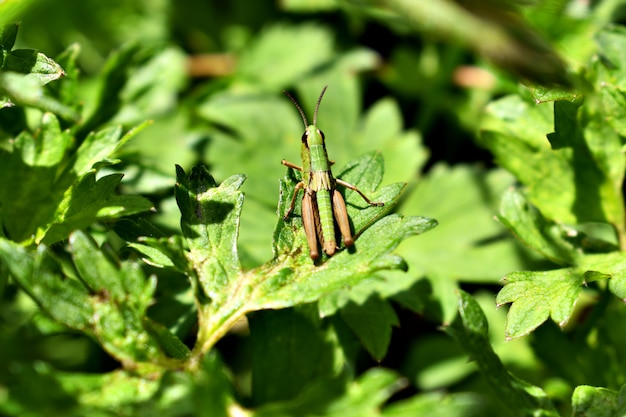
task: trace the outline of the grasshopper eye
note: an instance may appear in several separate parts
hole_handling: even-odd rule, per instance
[[[317,133],[322,137],[322,140],[325,140],[325,136],[323,132],[324,131],[322,131],[319,129],[317,129]]]
[[[308,147],[308,137],[309,133],[308,130],[304,132],[301,138],[302,143],[307,145]]]

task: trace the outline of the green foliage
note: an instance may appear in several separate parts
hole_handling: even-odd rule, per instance
[[[624,388],[617,392],[603,388],[592,387],[588,386],[578,386],[573,395],[574,409],[574,416],[615,416],[622,415],[626,412],[624,398]]]
[[[385,187],[373,197],[387,203],[385,207],[373,207],[362,209],[354,207],[355,193],[347,197],[352,221],[357,236],[369,225],[353,249],[345,250],[318,266],[311,261],[306,250],[306,239],[301,223],[294,227],[280,218],[274,234],[274,260],[244,273],[239,262],[236,242],[239,218],[243,204],[243,195],[239,190],[245,178],[241,175],[232,176],[218,186],[204,167],[197,167],[187,176],[179,166],[177,174],[176,198],[181,211],[181,226],[188,248],[186,268],[180,271],[193,277],[192,287],[197,299],[199,332],[192,360],[197,362],[229,328],[244,315],[257,310],[285,308],[316,301],[324,295],[348,286],[352,286],[384,269],[396,269],[405,267],[403,260],[389,253],[405,238],[425,232],[437,224],[434,220],[421,217],[406,218],[396,215],[383,216],[392,208],[403,187],[399,184]],[[348,168],[357,179],[354,184],[367,190],[368,183],[376,188],[382,177],[382,158],[374,154],[356,160]],[[278,211],[283,214],[294,190],[295,183],[284,181]],[[377,335],[368,333],[369,339],[376,339]],[[151,248],[159,250],[160,244]]]
[[[458,293],[459,315],[458,323],[454,323],[447,330],[465,350],[471,359],[475,361],[484,374],[488,384],[510,414],[529,415],[557,416],[558,414],[544,392],[539,388],[517,378],[509,374],[493,351],[489,343],[488,332],[488,324],[485,316],[477,302],[468,294],[464,292]]]
[[[625,164],[622,150],[623,140],[619,133],[619,123],[611,120],[624,110],[615,101],[605,98],[618,92],[619,67],[611,64],[617,59],[613,50],[625,39],[626,31],[612,27],[598,33],[598,53],[604,60],[594,63],[587,80],[593,89],[583,101],[574,94],[553,103],[534,105],[521,97],[507,97],[490,105],[483,138],[503,166],[513,172],[525,187],[525,194],[511,190],[503,199],[500,218],[503,224],[517,235],[525,244],[553,262],[567,268],[549,271],[510,273],[505,279],[510,283],[498,295],[498,303],[513,303],[507,326],[509,337],[518,337],[531,331],[550,317],[563,327],[572,315],[583,284],[607,288],[619,298],[624,299],[622,265],[624,240],[624,201],[622,186]],[[549,133],[542,137],[537,130]]]
[[[618,22],[620,2],[549,1],[530,3],[437,0],[431,3],[399,0],[309,1],[205,3],[154,1],[75,4],[15,1],[0,4],[0,178],[0,386],[0,414],[12,416],[67,415],[346,416],[623,415],[626,338],[620,330],[626,315],[626,235],[624,199],[625,73],[622,62],[626,31]],[[353,184],[384,207],[367,206],[356,192],[341,187],[356,243],[312,262],[302,224],[300,200],[290,218],[283,218],[302,174],[279,164],[282,159],[297,162],[303,128],[299,115],[281,90],[289,90],[311,115],[322,85],[328,89],[318,115],[335,176]]]

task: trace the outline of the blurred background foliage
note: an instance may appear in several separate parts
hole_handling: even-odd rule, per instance
[[[394,285],[384,295],[393,297],[399,325],[393,329],[386,356],[376,357],[361,349],[356,362],[360,371],[381,364],[409,378],[410,388],[401,395],[443,389],[452,392],[483,392],[484,383],[453,341],[435,329],[454,320],[457,309],[454,289],[461,288],[473,293],[488,317],[493,347],[510,371],[543,387],[558,402],[568,403],[573,384],[550,372],[534,353],[527,338],[504,343],[504,311],[494,309],[494,297],[503,275],[510,271],[545,268],[551,265],[519,244],[494,219],[502,192],[515,182],[514,177],[494,164],[492,155],[476,140],[486,104],[509,93],[536,98],[544,87],[586,89],[579,75],[596,50],[592,35],[605,25],[624,19],[623,1],[508,0],[424,1],[394,0],[263,0],[201,1],[197,0],[25,1],[0,2],[1,22],[21,21],[16,47],[35,48],[54,58],[74,47],[80,76],[76,90],[81,99],[83,120],[132,127],[146,120],[153,121],[117,153],[121,163],[114,168],[125,173],[121,191],[147,196],[158,210],[147,217],[115,225],[119,235],[129,240],[146,219],[165,236],[178,231],[180,217],[173,198],[174,163],[186,168],[204,162],[218,182],[237,172],[247,174],[239,246],[244,267],[251,268],[269,259],[278,198],[278,180],[285,174],[279,160],[298,161],[302,124],[292,104],[280,93],[284,89],[294,91],[308,116],[323,85],[330,85],[317,120],[326,134],[330,157],[339,169],[356,156],[376,149],[385,155],[385,183],[405,182],[409,185],[398,212],[435,218],[440,224],[432,233],[407,241],[397,250],[408,262],[409,274],[389,273],[384,276]],[[59,332],[44,316],[35,316],[35,331],[25,325],[37,307],[14,287],[7,287],[4,296],[12,301],[2,306],[2,321],[20,342],[37,341],[22,348],[10,340],[2,340],[3,350],[65,371],[102,372],[118,366],[92,341],[84,336]],[[194,323],[189,288],[159,270],[158,292],[165,297],[150,308],[150,314],[184,340]],[[236,331],[218,344],[244,400],[250,393],[250,344]]]

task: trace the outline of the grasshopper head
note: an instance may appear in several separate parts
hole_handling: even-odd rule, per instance
[[[315,125],[309,125],[302,136],[302,144],[308,148],[314,145],[324,145],[325,136],[323,132]]]

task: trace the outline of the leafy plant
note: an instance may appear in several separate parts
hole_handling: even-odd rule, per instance
[[[619,330],[624,318],[624,140],[621,57],[626,33],[618,21],[620,2],[551,1],[529,4],[439,0],[434,2],[291,0],[280,3],[229,4],[180,2],[112,3],[104,10],[95,2],[73,7],[23,1],[0,6],[4,18],[23,17],[19,41],[15,24],[6,25],[0,34],[0,169],[4,183],[0,190],[0,396],[0,413],[10,415],[408,416],[419,415],[622,415],[625,339]],[[335,175],[357,186],[385,207],[369,207],[350,190],[343,189],[356,245],[314,262],[309,257],[298,205],[289,220],[282,219],[301,174],[279,164],[281,159],[297,161],[302,129],[300,117],[280,90],[290,90],[310,115],[322,85],[330,85],[317,119],[324,132]],[[39,47],[57,57],[19,47],[20,43]]]
[[[78,400],[71,412],[81,413],[78,403],[98,409],[135,410],[137,398],[110,394],[93,403],[88,398],[94,389],[102,391],[111,383],[115,390],[138,390],[141,382],[181,369],[201,378],[209,362],[217,359],[209,352],[237,321],[256,311],[305,305],[367,279],[375,279],[378,270],[407,268],[401,258],[389,254],[404,238],[427,231],[436,225],[436,221],[423,217],[404,218],[390,213],[405,186],[399,183],[382,188],[375,196],[387,204],[382,208],[362,208],[350,191],[346,195],[351,222],[358,239],[356,245],[315,266],[308,255],[300,219],[286,222],[280,217],[274,233],[273,260],[245,272],[238,261],[237,238],[244,197],[239,189],[246,178],[242,174],[229,177],[218,186],[204,166],[197,166],[188,176],[180,166],[177,170],[176,200],[180,209],[182,237],[142,237],[128,244],[151,265],[172,270],[188,278],[197,316],[197,334],[192,350],[164,326],[146,315],[156,293],[156,276],[147,277],[136,260],[122,260],[82,229],[91,229],[93,225],[148,210],[152,205],[143,197],[112,194],[122,178],[118,173],[95,177],[106,166],[120,162],[112,156],[138,129],[131,129],[125,135],[121,126],[105,127],[93,133],[88,130],[122,114],[129,103],[120,102],[118,94],[132,83],[134,69],[131,64],[145,52],[136,47],[127,47],[112,57],[103,76],[103,84],[96,108],[84,122],[76,124],[78,117],[69,117],[70,127],[61,130],[61,123],[52,113],[44,113],[33,134],[23,130],[3,155],[7,178],[17,185],[18,199],[14,190],[6,189],[2,205],[6,235],[0,244],[5,280],[10,276],[56,325],[88,336],[121,365],[113,383],[109,373],[100,377],[54,374],[50,377],[60,386],[56,401]],[[381,153],[369,153],[346,165],[341,176],[367,190],[377,189],[383,178],[383,159]],[[367,328],[352,327],[382,357],[388,343],[380,344],[378,336]],[[294,193],[294,172],[283,179],[278,212],[285,212],[287,196]],[[24,404],[13,394],[3,411],[42,412],[46,409]],[[135,228],[119,227],[120,233],[142,232],[147,227],[136,223]],[[397,376],[387,373],[381,387],[397,384]],[[50,102],[59,101],[60,89],[48,91]],[[156,394],[154,383],[146,385],[148,397]],[[55,249],[47,245],[65,240],[69,243]],[[38,67],[22,68],[27,78]],[[29,103],[20,101],[19,111],[26,111]],[[5,102],[13,104],[16,99],[10,94]],[[54,62],[40,54],[38,59]],[[62,97],[72,105],[71,97]],[[210,372],[204,378],[214,379]]]

